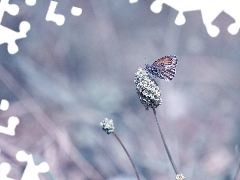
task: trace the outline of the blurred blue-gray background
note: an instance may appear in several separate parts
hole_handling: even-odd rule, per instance
[[[0,162],[9,162],[12,167],[8,177],[19,179],[26,164],[16,161],[15,155],[20,149],[33,154],[36,164],[45,161],[50,165],[50,171],[39,175],[41,180],[107,180],[134,179],[134,171],[124,151],[112,134],[108,135],[101,129],[100,122],[106,117],[115,121],[115,132],[120,138],[128,150],[142,178],[148,180],[167,180],[174,179],[175,175],[167,156],[155,122],[152,110],[146,111],[138,99],[134,83],[135,73],[139,67],[144,68],[146,63],[151,64],[160,57],[171,54],[179,57],[176,77],[170,82],[157,79],[161,91],[163,103],[156,110],[169,148],[176,165],[182,174],[188,179],[231,180],[237,169],[239,157],[235,151],[235,147],[240,145],[240,70],[240,33],[232,36],[227,30],[228,26],[234,22],[233,18],[223,11],[212,23],[221,29],[219,35],[213,38],[207,32],[202,20],[201,11],[193,11],[184,13],[187,22],[183,25],[178,27],[174,22],[178,11],[164,4],[161,13],[155,14],[150,9],[153,0],[141,0],[131,5],[128,0],[116,1],[109,0],[71,1],[59,1],[56,12],[64,15],[66,19],[64,25],[60,26],[53,22],[47,22],[45,19],[50,1],[37,1],[36,5],[32,7],[27,6],[23,1],[15,0],[9,0],[20,7],[19,14],[14,17],[5,13],[1,24],[17,31],[21,21],[27,21],[32,25],[27,38],[16,40],[20,50],[14,55],[10,55],[7,50],[7,44],[0,45],[0,99],[6,99],[11,103],[8,111],[0,113],[0,125],[7,126],[8,116],[19,116],[20,122],[16,129],[16,135],[12,137],[0,133],[0,145],[1,151]],[[83,11],[81,16],[77,17],[72,16],[70,12],[72,6],[80,7]]]

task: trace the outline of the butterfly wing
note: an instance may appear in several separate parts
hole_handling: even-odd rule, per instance
[[[175,68],[176,70],[176,67],[178,60],[177,56],[173,55],[169,55],[171,56],[166,56],[159,59],[152,64],[155,66],[161,67],[165,69]]]
[[[167,81],[171,81],[174,77],[176,73],[176,68],[178,60],[177,56],[173,55],[169,55],[161,58],[156,61],[151,65],[146,65],[146,69],[147,69],[149,73],[155,76],[160,78],[161,79],[165,79]]]

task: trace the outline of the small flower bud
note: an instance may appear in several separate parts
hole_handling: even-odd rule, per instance
[[[113,131],[114,133],[114,128],[115,130],[114,125],[114,124],[112,119],[108,120],[110,119],[106,118],[99,124],[101,125],[103,130],[108,134],[112,133]]]
[[[184,180],[186,178],[181,174],[177,174],[176,176],[176,180]]]

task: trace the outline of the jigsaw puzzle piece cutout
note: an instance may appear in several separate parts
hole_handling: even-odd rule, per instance
[[[234,0],[230,0],[225,3],[227,4],[224,4],[224,6],[223,10],[235,20],[235,23],[231,24],[228,28],[228,32],[233,35],[235,35],[239,32],[240,26],[240,15],[239,6],[239,2]]]
[[[13,4],[9,4],[9,0],[1,0],[0,5],[0,45],[4,43],[7,43],[8,45],[8,52],[11,54],[16,54],[14,53],[18,52],[18,46],[17,46],[15,41],[19,39],[27,37],[27,33],[30,29],[30,25],[28,22],[24,21],[21,22],[19,26],[19,32],[13,31],[13,30],[1,25],[2,19],[5,12],[7,12],[12,15],[14,16],[18,14],[19,12],[19,8],[17,5]],[[31,0],[27,0],[29,5],[30,4],[29,1]],[[33,0],[31,1],[35,1],[37,0]]]
[[[222,12],[221,8],[212,8],[216,6],[215,5],[216,1],[212,1],[210,2],[205,0],[201,1],[184,0],[178,1],[180,0],[156,0],[152,3],[150,8],[152,12],[156,13],[160,13],[162,9],[162,5],[165,4],[179,11],[177,16],[175,20],[175,24],[178,25],[182,25],[186,22],[186,18],[183,14],[183,12],[199,10],[201,10],[201,11],[203,22],[206,28],[209,35],[213,37],[218,36],[219,32],[220,31],[218,27],[213,25],[212,23],[215,18]]]
[[[2,133],[8,135],[13,136],[15,135],[15,131],[16,127],[19,123],[19,119],[17,117],[13,116],[11,116],[8,120],[8,127],[6,127],[0,126],[0,133]]]
[[[239,31],[240,27],[240,23],[239,22],[235,22],[237,23],[234,23],[230,25],[229,24],[228,31],[229,33],[233,35],[236,35]]]
[[[46,21],[51,21],[55,22],[58,26],[62,26],[63,25],[65,21],[65,17],[63,15],[59,14],[55,14],[55,10],[57,6],[58,2],[54,1],[51,1],[49,7],[46,17]]]
[[[77,7],[74,7],[74,5],[71,9],[71,14],[75,16],[80,16],[82,13],[82,9]]]
[[[18,52],[18,46],[17,46],[15,41],[19,39],[21,39],[27,37],[27,33],[30,29],[30,24],[26,21],[24,21],[20,23],[19,28],[20,31],[18,32],[12,30],[4,26],[0,25],[0,44],[7,43],[8,43],[8,51],[10,54],[14,54]]]
[[[200,2],[199,1],[185,0],[180,0],[182,1],[176,0],[156,0],[151,4],[150,8],[152,12],[156,13],[160,13],[162,9],[163,4],[165,4],[173,8],[178,11],[178,14],[175,20],[175,24],[179,25],[183,25],[186,21],[186,19],[184,15],[183,16],[183,12],[199,10],[201,9],[202,5],[204,2],[204,0]]]
[[[10,171],[11,167],[9,163],[4,162],[0,164],[0,180],[15,180],[17,179],[13,179],[8,177],[7,176]]]
[[[233,18],[235,19],[235,23],[231,24],[228,28],[228,32],[233,35],[237,34],[239,32],[240,26],[240,21],[239,2],[235,0],[213,1],[201,0],[203,1],[181,0],[182,1],[176,0],[156,0],[151,4],[150,8],[152,12],[156,13],[160,13],[162,9],[162,5],[165,4],[175,9],[179,12],[175,20],[175,24],[179,25],[183,25],[186,21],[186,19],[182,12],[185,12],[190,11],[201,10],[201,11],[203,22],[209,35],[212,37],[216,37],[219,34],[220,30],[217,26],[213,25],[212,23],[221,12],[223,11],[225,12]]]
[[[22,177],[21,180],[40,180],[38,176],[39,173],[44,173],[48,172],[50,168],[49,167],[48,163],[44,162],[40,163],[39,165],[35,165],[32,154],[28,154],[24,151],[18,151],[16,155],[16,159],[21,162],[27,162],[27,164]]]
[[[25,0],[25,3],[29,6],[34,6],[36,4],[36,0]]]
[[[138,0],[129,0],[130,3],[134,3],[138,2]]]
[[[7,101],[8,100],[2,99],[0,105],[0,110],[4,111],[8,110],[9,106],[9,102]]]
[[[201,2],[201,9],[200,7],[203,23],[205,26],[208,33],[211,37],[215,37],[219,34],[220,30],[217,26],[213,25],[212,23],[223,10],[222,7],[222,2],[224,1],[217,1],[219,2],[213,1],[205,1]],[[216,4],[217,2],[217,6]]]
[[[185,24],[186,20],[185,15],[184,17],[183,12],[179,12],[175,20],[175,24],[177,25],[181,25]]]
[[[4,12],[8,12],[9,14],[14,16],[18,14],[19,13],[19,9],[18,5],[14,4],[9,4],[9,0],[1,0],[0,5],[0,24],[2,21],[2,17],[3,19]]]
[[[159,1],[160,0],[156,0],[151,4],[150,8],[152,12],[156,13],[160,13],[162,9],[163,2]]]

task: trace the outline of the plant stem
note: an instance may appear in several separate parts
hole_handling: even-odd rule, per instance
[[[238,175],[240,171],[240,157],[239,159],[238,168],[235,175],[233,180],[237,180]]]
[[[132,165],[136,176],[138,180],[140,180],[140,178],[138,174],[137,170],[134,163],[133,162],[130,155],[129,154],[127,150],[120,139],[119,138],[116,134],[117,133],[112,132],[112,133],[119,142],[123,148],[129,159]]]
[[[158,118],[156,114],[156,112],[155,108],[153,108],[153,112],[155,117],[158,128],[163,142],[165,149],[168,155],[169,159],[176,174],[176,175],[179,174],[179,173],[172,158],[167,146],[167,144],[166,144],[164,136],[162,131],[160,125]]]

